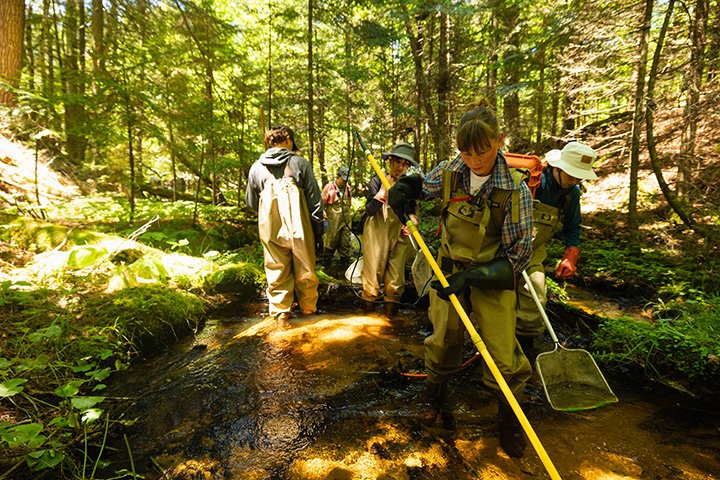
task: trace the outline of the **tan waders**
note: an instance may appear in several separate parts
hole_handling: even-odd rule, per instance
[[[351,236],[350,227],[352,220],[352,212],[345,196],[338,195],[337,201],[331,204],[325,204],[325,210],[327,214],[328,227],[324,235],[324,254],[328,259],[332,258],[335,251],[337,251],[341,259],[348,263],[351,253]]]
[[[444,205],[442,232],[442,242],[438,255],[438,264],[446,276],[476,264],[493,260],[498,253],[501,241],[500,237],[504,215],[500,219],[494,210],[504,209],[508,199],[507,195],[499,202],[493,192],[488,200],[479,200],[478,204],[462,199],[467,197],[465,193],[460,191],[449,192],[447,188],[443,195]],[[473,322],[495,363],[516,398],[521,402],[524,395],[524,388],[531,375],[531,367],[515,336],[516,318],[516,293],[512,290],[470,288],[458,298]],[[465,328],[451,303],[440,298],[435,290],[431,290],[429,315],[434,328],[433,334],[425,339],[425,362],[428,373],[428,390],[444,392],[431,384],[444,384],[461,369]],[[500,438],[502,447],[509,455],[520,456],[526,445],[520,425],[514,416],[499,416]],[[503,410],[502,394],[489,368],[484,364],[482,374],[482,382],[499,395],[499,408]],[[453,184],[443,178],[444,186]]]
[[[543,263],[547,256],[546,245],[560,222],[560,210],[535,200],[533,204],[533,252],[528,266],[526,270],[538,296],[544,307],[547,301],[547,290]],[[524,349],[529,356],[534,354],[533,340],[545,330],[544,322],[531,294],[523,279],[521,277],[517,291],[518,295],[517,318],[517,335]]]
[[[410,239],[401,232],[402,224],[397,216],[385,203],[382,208],[374,215],[367,218],[364,226],[362,247],[363,263],[362,275],[363,291],[362,297],[365,302],[372,302],[380,298],[382,284],[385,303],[399,303],[405,287],[405,267],[407,260],[414,252]],[[388,310],[395,310],[392,306]]]
[[[260,196],[258,215],[259,221],[259,236],[264,248],[264,266],[268,284],[267,293],[270,315],[278,319],[289,318],[295,295],[302,314],[310,314],[316,312],[318,281],[314,270],[315,262],[314,237],[309,213],[305,196],[295,183],[292,177],[287,176],[283,178],[268,180]]]

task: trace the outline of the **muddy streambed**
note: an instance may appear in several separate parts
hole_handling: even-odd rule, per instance
[[[209,321],[202,332],[155,358],[135,363],[112,394],[121,399],[110,415],[133,423],[112,434],[113,467],[131,468],[123,435],[127,436],[136,472],[148,479],[516,479],[548,478],[545,468],[530,445],[522,459],[511,459],[499,449],[495,399],[479,386],[477,361],[470,365],[451,385],[452,408],[458,425],[455,431],[424,427],[416,421],[417,401],[422,391],[422,378],[402,375],[402,371],[422,371],[422,339],[431,331],[425,315],[407,309],[391,322],[379,314],[365,315],[350,307],[336,308],[309,318],[291,320],[289,328],[280,330],[260,314],[264,306],[258,305],[237,316]],[[720,479],[720,412],[663,387],[633,383],[605,375],[621,402],[593,410],[569,413],[553,411],[547,404],[537,377],[529,387],[525,413],[560,475],[567,479]]]

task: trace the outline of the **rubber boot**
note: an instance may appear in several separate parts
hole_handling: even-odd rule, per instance
[[[538,352],[535,346],[535,336],[531,336],[517,335],[517,339],[525,355],[529,361],[531,365],[534,365]]]
[[[385,302],[384,305],[384,312],[387,317],[391,319],[394,318],[398,311],[399,305],[398,303],[390,302]]]
[[[362,302],[362,308],[364,312],[370,312],[374,311],[375,307],[375,302],[363,299]]]
[[[526,445],[526,443],[521,424],[510,406],[505,399],[500,399],[498,403],[498,421],[500,437],[500,444],[503,450],[511,457],[518,458],[522,456]]]
[[[420,399],[420,408],[419,419],[422,424],[428,426],[433,425],[445,400],[447,385],[446,383],[433,383],[426,380],[425,383],[425,389]]]

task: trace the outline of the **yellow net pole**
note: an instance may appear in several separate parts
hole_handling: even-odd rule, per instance
[[[554,480],[561,478],[543,446],[501,373],[497,367],[488,350],[455,294],[450,294],[449,299],[470,335],[471,339],[488,367],[516,416],[549,475]],[[411,219],[407,219],[406,224],[416,242],[428,261],[433,271],[443,287],[448,287],[449,283],[426,245],[416,225]],[[356,132],[357,139],[380,180],[388,193],[391,186],[374,157],[362,140],[358,132]]]

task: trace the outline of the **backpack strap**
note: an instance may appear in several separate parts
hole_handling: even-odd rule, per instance
[[[508,169],[516,189],[511,190],[507,190],[496,188],[493,189],[490,195],[491,211],[491,217],[496,228],[501,229],[505,219],[505,207],[509,198],[511,202],[511,219],[513,223],[519,223],[519,189],[522,182],[527,181],[530,177],[530,171],[526,169],[522,169],[510,167]]]

